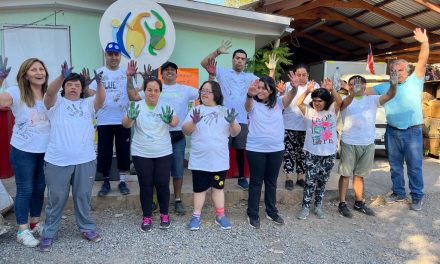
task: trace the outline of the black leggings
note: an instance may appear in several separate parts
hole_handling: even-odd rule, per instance
[[[121,125],[102,125],[97,127],[98,131],[98,144],[97,167],[97,171],[103,174],[103,177],[108,177],[112,162],[113,152],[113,142],[115,139],[115,142],[118,166],[119,171],[128,171],[130,168],[130,141],[131,131],[129,128],[125,128]]]
[[[144,218],[145,217],[152,217],[153,190],[155,186],[157,193],[158,201],[160,208],[160,214],[168,214],[170,191],[169,187],[171,166],[171,154],[169,155],[157,158],[147,158],[136,156],[132,157],[135,169],[136,169],[140,191],[140,200]]]

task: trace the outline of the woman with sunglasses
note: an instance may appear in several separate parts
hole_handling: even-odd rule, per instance
[[[302,208],[296,218],[304,220],[308,216],[313,193],[315,193],[315,205],[314,212],[320,219],[325,218],[322,203],[325,190],[325,186],[330,176],[330,172],[334,165],[336,156],[336,146],[337,142],[336,129],[337,114],[343,101],[338,93],[334,88],[330,79],[327,77],[321,85],[322,88],[315,89],[315,82],[311,81],[307,86],[307,90],[298,98],[297,105],[301,111],[305,118],[306,126],[306,134],[304,146],[305,156],[305,185],[303,195]],[[304,104],[305,99],[310,93],[312,100],[308,105]]]
[[[226,175],[229,168],[229,153],[228,144],[229,136],[236,137],[239,133],[241,128],[235,119],[237,115],[234,108],[230,110],[223,106],[223,97],[220,86],[216,81],[206,81],[202,85],[199,91],[199,97],[201,105],[194,107],[191,114],[188,114],[183,125],[182,129],[185,134],[191,137],[191,143],[188,169],[192,170],[194,198],[194,211],[188,226],[190,230],[194,231],[200,229],[200,218],[207,191],[210,187],[212,191],[212,198],[215,208],[215,223],[225,230],[232,228],[224,212],[224,187]]]

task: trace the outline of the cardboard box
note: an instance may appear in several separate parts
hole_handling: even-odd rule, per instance
[[[429,102],[430,106],[431,104],[430,116],[434,118],[440,118],[440,99],[436,99]]]
[[[424,153],[427,154],[431,154],[437,156],[439,156],[439,150],[440,138],[424,138],[423,141]]]
[[[424,103],[422,100],[422,109],[423,117],[426,118],[431,117],[431,106],[430,101],[425,101]]]
[[[429,138],[440,138],[440,118],[430,118],[429,123],[428,135],[425,135]],[[427,121],[428,123],[428,120]]]

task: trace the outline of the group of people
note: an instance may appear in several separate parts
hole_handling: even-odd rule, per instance
[[[232,70],[215,65],[216,56],[229,53],[230,42],[226,41],[202,60],[201,65],[208,71],[210,78],[197,89],[176,83],[178,65],[167,61],[160,69],[163,82],[153,75],[150,67],[138,72],[136,62],[130,61],[126,69],[120,68],[121,52],[117,43],[109,43],[105,50],[106,66],[96,70],[92,80],[86,68],[81,74],[73,73],[65,62],[61,67],[61,74],[48,85],[48,72],[42,60],[31,58],[22,63],[17,75],[17,86],[9,87],[5,93],[0,94],[0,107],[10,107],[15,117],[11,146],[11,163],[15,173],[17,189],[15,208],[18,228],[16,241],[30,247],[39,246],[40,251],[49,251],[59,227],[71,186],[77,225],[84,239],[96,242],[102,240],[90,215],[90,202],[96,171],[103,173],[104,181],[98,195],[105,196],[110,192],[109,173],[115,140],[118,166],[120,172],[119,190],[124,196],[130,192],[125,182],[125,175],[130,165],[130,155],[137,173],[142,211],[141,230],[150,231],[153,226],[153,189],[156,189],[160,213],[159,229],[170,228],[169,208],[170,198],[169,180],[173,177],[174,197],[174,208],[177,214],[185,214],[185,208],[180,197],[184,171],[183,167],[186,142],[185,135],[191,139],[188,168],[192,171],[194,199],[193,211],[188,224],[189,230],[198,230],[201,225],[201,217],[207,191],[211,188],[211,195],[215,208],[215,222],[223,229],[230,229],[231,225],[225,214],[225,180],[229,165],[229,146],[235,147],[238,171],[238,185],[248,191],[248,223],[255,228],[260,228],[259,204],[263,182],[265,186],[264,198],[266,218],[277,224],[285,224],[276,206],[277,179],[282,162],[286,176],[285,187],[290,190],[294,188],[293,173],[297,173],[297,184],[303,188],[302,206],[297,215],[297,219],[307,219],[314,195],[314,212],[318,218],[324,218],[323,199],[326,185],[335,162],[337,141],[336,123],[339,111],[342,118],[340,176],[339,185],[340,197],[339,212],[346,217],[352,217],[345,200],[349,179],[352,175],[355,198],[354,209],[368,215],[374,215],[374,211],[365,204],[363,197],[363,179],[368,176],[373,166],[375,115],[378,106],[384,105],[387,116],[386,146],[390,163],[393,194],[385,200],[390,203],[406,199],[403,172],[403,161],[407,164],[412,200],[411,209],[418,210],[422,209],[423,193],[421,126],[422,122],[421,105],[422,86],[426,63],[429,55],[429,45],[426,32],[416,28],[413,37],[422,44],[415,72],[409,75],[408,61],[398,60],[391,64],[390,81],[370,89],[366,89],[366,80],[360,76],[353,76],[343,86],[349,93],[344,99],[334,88],[332,81],[327,78],[320,85],[308,79],[307,68],[302,64],[288,74],[289,83],[284,87],[273,79],[277,61],[272,55],[267,65],[270,74],[260,77],[244,72],[247,56],[244,50],[236,50],[232,55]],[[46,184],[48,201],[44,225],[39,223]],[[98,150],[97,159],[93,145],[93,118],[98,124]],[[5,62],[0,66],[0,85],[9,73]],[[245,155],[249,163],[250,179],[249,184],[244,175]],[[188,102],[199,98],[199,104],[188,110]],[[138,88],[136,74],[142,75],[142,85]]]

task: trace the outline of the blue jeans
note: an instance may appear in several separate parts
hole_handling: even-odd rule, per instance
[[[183,138],[173,143],[172,144],[172,148],[173,154],[172,152],[171,171],[171,176],[175,179],[182,179],[184,174],[184,158],[185,154],[186,140],[184,136]]]
[[[45,184],[45,180],[43,168],[44,162],[44,153],[31,153],[19,150],[11,146],[10,160],[15,176],[16,188],[15,211],[17,225],[28,224],[28,217],[40,217],[44,199]]]
[[[412,199],[422,199],[424,196],[423,188],[424,188],[422,167],[423,151],[423,145],[422,128],[421,126],[409,128],[405,130],[400,130],[387,126],[385,137],[385,144],[391,171],[392,189],[394,193],[400,196],[406,196],[405,187],[404,170],[403,166],[405,161],[406,162],[410,193]]]

